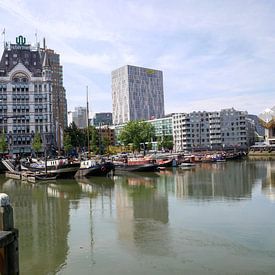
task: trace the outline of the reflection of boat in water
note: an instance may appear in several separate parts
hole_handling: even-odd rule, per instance
[[[66,179],[62,180],[58,180],[58,181],[47,184],[47,192],[48,196],[53,197],[66,198],[64,199],[73,198],[78,198],[81,193],[81,190],[79,186],[75,180],[71,180]]]
[[[130,178],[129,176],[128,181],[128,185],[131,186],[138,186],[153,187],[155,182],[152,180],[144,178]]]
[[[154,187],[158,180],[159,176],[159,174],[157,173],[140,172],[136,173],[128,173],[124,175],[115,176],[115,182],[121,182],[128,185],[128,186],[139,187],[143,186],[146,187]]]
[[[80,186],[82,192],[89,194],[90,197],[95,197],[99,194],[105,194],[108,196],[110,196],[110,190],[112,190],[114,186],[114,179],[107,177],[95,177],[87,178],[83,177],[85,178],[77,178],[78,185]]]
[[[196,164],[192,163],[182,163],[178,166],[182,169],[192,169],[196,168]]]
[[[100,185],[109,186],[114,186],[114,179],[111,177],[95,177],[87,178],[83,177],[85,178],[78,178],[76,179],[78,183],[85,184],[92,184],[100,186]]]
[[[108,175],[111,171],[114,171],[115,167],[113,163],[111,162],[99,162],[95,160],[91,159],[83,161],[81,161],[80,166],[80,168],[75,175],[75,177],[85,177],[100,176],[104,176]]]
[[[34,176],[36,180],[44,181],[48,181],[55,180],[57,179],[57,175],[43,174],[35,174]]]

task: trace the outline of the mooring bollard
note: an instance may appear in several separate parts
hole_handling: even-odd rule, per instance
[[[19,274],[19,259],[18,238],[18,230],[14,228],[13,213],[13,209],[10,204],[10,200],[8,195],[4,193],[0,193],[0,231],[1,235],[0,258],[0,274],[6,275],[7,274]]]

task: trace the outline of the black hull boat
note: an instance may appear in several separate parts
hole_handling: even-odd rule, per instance
[[[45,173],[50,177],[61,178],[73,178],[76,173],[79,169],[80,167],[80,163],[78,162],[69,162],[68,159],[57,159],[53,160],[47,160],[47,164],[46,166],[44,161],[34,162],[22,162],[21,165],[21,169],[23,170],[27,170],[32,172],[36,172]]]
[[[87,177],[91,177],[96,176],[94,177],[101,176],[106,176],[112,172],[114,172],[115,168],[114,164],[111,162],[105,162],[99,163],[93,160],[88,160],[84,161],[81,161],[80,169],[79,169],[75,175],[76,178]]]
[[[134,165],[124,164],[116,164],[115,166],[115,170],[116,174],[120,173],[121,172],[155,172],[159,170],[157,164],[153,164],[154,163],[150,164],[138,164]]]

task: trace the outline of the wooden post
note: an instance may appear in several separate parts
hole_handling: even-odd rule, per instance
[[[13,213],[13,209],[10,204],[10,200],[8,195],[0,192],[0,231],[3,231],[9,234],[10,238],[10,241],[7,241],[6,245],[0,248],[0,271],[2,275],[11,274],[19,274],[19,260],[18,237],[18,230],[14,228]]]

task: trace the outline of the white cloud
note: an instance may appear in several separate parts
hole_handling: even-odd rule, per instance
[[[46,37],[48,46],[61,54],[61,60],[64,66],[64,84],[67,90],[69,107],[74,106],[82,101],[74,97],[79,85],[84,87],[89,84],[96,93],[94,109],[107,111],[106,106],[111,107],[111,82],[110,74],[113,69],[126,64],[139,65],[164,70],[166,112],[172,112],[185,106],[189,108],[200,109],[231,107],[241,108],[256,113],[269,106],[275,86],[275,79],[273,73],[275,65],[275,29],[274,14],[275,8],[272,2],[251,1],[247,0],[239,1],[185,1],[175,0],[171,2],[157,0],[147,1],[113,1],[109,0],[95,1],[82,0],[76,1],[50,1],[42,2],[13,0],[0,0],[0,26],[6,25],[8,39],[22,33],[33,40],[36,29],[40,38]]]

